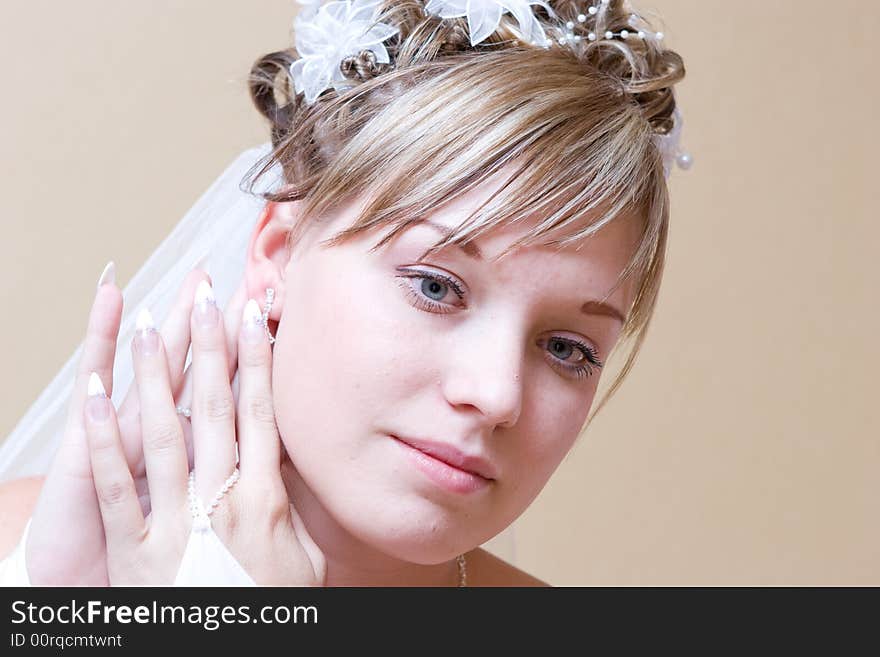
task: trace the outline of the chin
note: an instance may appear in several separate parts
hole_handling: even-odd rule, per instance
[[[472,517],[454,514],[430,501],[416,496],[407,503],[402,504],[399,497],[396,502],[382,495],[373,499],[381,500],[381,508],[370,508],[347,509],[349,517],[340,518],[347,531],[363,542],[388,555],[413,563],[428,565],[443,563],[480,544],[478,536],[470,536],[464,523],[474,521]]]

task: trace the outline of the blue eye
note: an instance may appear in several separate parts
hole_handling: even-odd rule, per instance
[[[401,287],[418,308],[430,312],[443,314],[452,312],[457,308],[441,302],[452,290],[460,301],[465,297],[462,288],[453,278],[433,272],[398,268]],[[553,344],[554,358],[564,370],[572,373],[579,379],[592,375],[594,367],[599,368],[603,367],[603,363],[599,360],[597,350],[580,341],[568,338],[554,337],[546,342]],[[581,358],[576,366],[564,362],[575,352],[580,352]],[[421,280],[418,294],[406,279],[414,279]],[[557,347],[561,347],[561,356],[559,351]]]
[[[420,309],[443,314],[451,312],[456,308],[437,302],[449,296],[449,290],[453,291],[460,301],[465,296],[460,285],[452,278],[432,272],[413,270],[398,269],[402,274],[397,277],[400,281],[401,286],[408,295]],[[412,285],[404,279],[421,279],[420,294],[415,293]]]
[[[560,364],[563,368],[575,374],[577,378],[581,378],[592,375],[593,371],[593,367],[600,368],[604,365],[598,358],[598,354],[596,350],[581,341],[564,338],[555,337],[547,341],[553,344],[562,346],[564,356],[559,357],[559,361],[565,361],[574,350],[580,351],[582,355],[582,364],[578,365],[570,365],[563,362]]]

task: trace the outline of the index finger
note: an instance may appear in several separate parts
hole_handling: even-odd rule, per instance
[[[121,292],[115,284],[115,264],[111,260],[103,270],[90,312],[81,355],[77,365],[66,421],[66,426],[56,462],[61,464],[67,473],[80,478],[90,478],[91,474],[83,420],[84,403],[87,397],[87,385],[92,371],[96,372],[107,384],[107,388],[112,395],[113,367],[115,359],[117,339],[123,304]]]

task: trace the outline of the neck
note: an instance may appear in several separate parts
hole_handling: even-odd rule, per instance
[[[380,551],[349,533],[330,515],[303,480],[286,455],[282,467],[282,475],[290,499],[303,521],[310,535],[325,556],[327,568],[326,586],[330,587],[459,586],[459,566],[455,558],[443,563],[425,565],[402,560]]]

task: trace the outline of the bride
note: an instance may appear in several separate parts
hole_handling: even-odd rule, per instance
[[[3,583],[44,585],[213,584],[328,586],[522,586],[547,584],[479,547],[502,533],[526,510],[634,363],[655,307],[663,270],[669,215],[666,179],[673,164],[690,165],[677,146],[681,122],[672,87],[685,75],[681,59],[625,0],[470,2],[471,16],[457,0],[351,0],[307,5],[295,22],[296,47],[259,58],[249,81],[254,104],[271,125],[271,144],[245,152],[210,188],[122,293],[111,262],[100,276],[84,342],[0,449],[0,552]],[[612,353],[631,343],[622,370],[589,418],[599,380]]]

